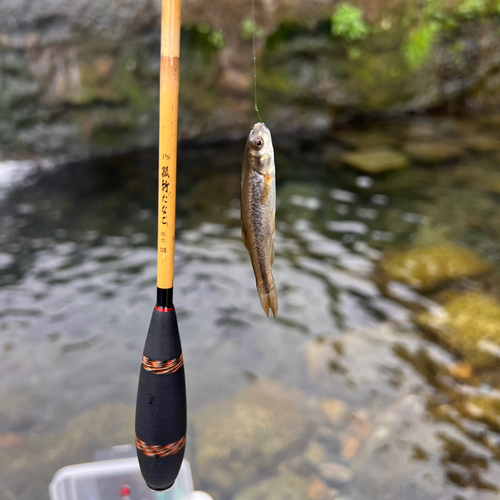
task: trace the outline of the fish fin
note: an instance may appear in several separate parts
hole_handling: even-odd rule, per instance
[[[275,318],[276,318],[278,310],[278,301],[276,287],[275,287],[268,293],[258,290],[259,296],[261,303],[263,309],[267,317],[269,317],[269,309],[271,309]]]
[[[242,224],[241,231],[242,235],[242,239],[244,244],[247,249],[248,251],[249,249],[248,242],[246,236],[245,230],[244,229]]]

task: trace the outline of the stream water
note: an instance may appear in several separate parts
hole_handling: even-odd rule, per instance
[[[351,414],[347,430],[362,449],[351,461],[339,447],[337,459],[354,472],[354,479],[336,482],[337,495],[350,499],[496,498],[500,487],[500,437],[493,423],[464,416],[453,395],[482,390],[493,394],[497,387],[494,374],[462,381],[447,375],[447,385],[436,379],[436,373],[457,361],[456,355],[412,324],[416,310],[437,300],[433,294],[420,294],[398,282],[381,285],[380,258],[386,252],[423,241],[449,241],[474,251],[497,268],[500,258],[500,148],[479,152],[471,147],[453,159],[428,165],[414,161],[404,170],[371,176],[344,165],[339,157],[357,141],[388,141],[398,150],[411,134],[419,140],[442,138],[462,146],[466,137],[492,131],[490,123],[424,119],[344,132],[337,137],[313,133],[275,137],[278,206],[274,273],[279,293],[279,317],[267,320],[260,307],[250,262],[240,237],[239,188],[243,141],[182,145],[179,152],[175,295],[186,367],[189,411],[195,413],[207,403],[228,398],[261,377],[300,389],[311,401],[325,395],[341,400]],[[156,292],[156,151],[143,152],[72,163],[32,175],[2,195],[0,208],[0,499],[38,500],[48,497],[48,483],[59,466],[91,460],[93,450],[133,441],[133,411],[140,359]],[[336,378],[326,381],[311,373],[311,346],[317,340],[344,339],[345,350],[331,368]],[[357,418],[370,423],[374,430],[364,434],[351,426]],[[464,287],[487,287],[481,280],[465,282]],[[188,448],[187,458],[195,461],[195,441]],[[496,290],[495,272],[489,276],[488,289]],[[229,494],[210,486],[215,499]]]

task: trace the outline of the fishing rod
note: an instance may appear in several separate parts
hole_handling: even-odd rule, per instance
[[[179,472],[184,455],[186,435],[186,393],[183,357],[175,309],[173,303],[176,184],[179,70],[181,11],[181,0],[162,0],[161,37],[159,152],[158,179],[158,240],[157,299],[146,339],[140,372],[136,410],[136,446],[141,472],[148,486],[153,490],[162,491],[172,487]]]

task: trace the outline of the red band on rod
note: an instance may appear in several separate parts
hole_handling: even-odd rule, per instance
[[[171,308],[160,307],[156,305],[155,306],[155,310],[162,312],[170,312],[174,310],[174,306],[170,307]]]

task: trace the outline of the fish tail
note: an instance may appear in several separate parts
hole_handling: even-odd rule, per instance
[[[262,307],[268,318],[269,316],[269,309],[271,309],[275,318],[276,318],[278,310],[278,304],[277,291],[275,286],[273,286],[272,290],[269,292],[258,290],[259,295]]]

